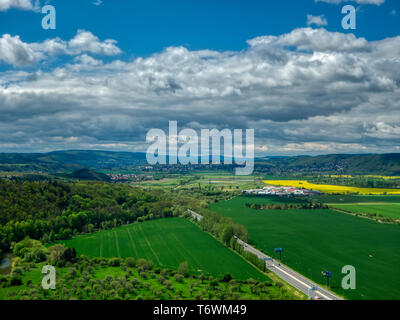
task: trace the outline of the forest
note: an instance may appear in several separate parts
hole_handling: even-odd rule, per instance
[[[92,232],[96,230],[112,228],[121,225],[138,221],[179,215],[182,211],[161,191],[148,192],[126,185],[89,182],[78,182],[68,183],[53,181],[37,182],[0,180],[0,241],[0,250],[7,252],[13,242],[17,242],[27,237],[39,240],[46,243],[61,239],[67,239],[80,233]]]

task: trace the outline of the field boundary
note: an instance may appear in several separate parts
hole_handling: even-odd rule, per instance
[[[351,212],[341,209],[334,207],[329,207],[331,210],[349,215],[354,216],[358,218],[362,218],[373,221],[379,224],[393,225],[397,225],[400,224],[400,222],[395,222],[397,221],[393,219],[393,222],[379,220],[379,217],[376,218],[368,216],[366,213],[359,213]]]

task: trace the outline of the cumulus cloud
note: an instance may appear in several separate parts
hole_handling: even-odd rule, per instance
[[[31,71],[9,70],[0,74],[0,145],[3,150],[20,150],[45,151],[49,149],[82,148],[146,151],[145,135],[151,128],[160,128],[168,131],[168,121],[177,119],[179,128],[188,127],[197,130],[204,128],[254,128],[258,153],[281,154],[349,152],[390,152],[396,150],[400,136],[400,36],[379,41],[371,41],[348,34],[329,32],[324,29],[303,28],[278,36],[264,36],[249,40],[247,49],[236,52],[221,52],[209,50],[193,51],[183,47],[170,47],[152,56],[126,61],[115,59],[105,62],[92,56],[99,50],[84,44],[88,36],[76,37],[75,45],[52,39],[39,44],[43,51],[31,46],[33,60],[37,52],[48,56],[71,50],[77,55],[66,64],[52,69]],[[15,54],[10,54],[9,63],[15,64]]]
[[[8,34],[4,34],[0,39],[0,60],[4,61],[5,63],[14,65],[15,66],[24,66],[29,65],[36,62],[38,56],[36,52],[27,44],[21,41],[19,36],[12,37]]]
[[[307,15],[307,26],[315,25],[318,26],[326,26],[328,25],[328,21],[327,20],[324,16],[324,15],[317,16],[309,15],[311,14]]]
[[[375,5],[379,6],[385,2],[385,0],[315,0],[315,2],[324,2],[334,4],[338,4],[346,2],[355,2],[359,4],[366,4]]]
[[[37,11],[39,6],[39,1],[29,0],[0,0],[0,11],[6,11],[13,8],[23,10],[32,10]]]
[[[365,38],[356,38],[354,34],[345,34],[337,32],[330,32],[323,28],[319,29],[302,28],[293,30],[292,32],[278,37],[274,36],[262,36],[249,40],[248,43],[253,47],[268,48],[269,50],[274,49],[278,46],[283,47],[295,47],[299,50],[311,50],[315,52],[347,52],[366,51],[370,50],[370,45]]]
[[[118,55],[122,52],[117,46],[117,41],[109,39],[102,41],[90,32],[82,30],[78,30],[76,36],[69,41],[65,41],[59,38],[49,39],[39,43],[26,43],[21,40],[19,36],[12,36],[8,34],[4,34],[0,39],[0,61],[18,67],[33,65],[50,57],[61,55],[69,55],[73,56],[88,53],[97,55],[110,56]]]

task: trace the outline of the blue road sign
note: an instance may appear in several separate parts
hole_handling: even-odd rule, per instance
[[[321,274],[323,277],[331,277],[332,276],[332,272],[328,271],[322,271]]]

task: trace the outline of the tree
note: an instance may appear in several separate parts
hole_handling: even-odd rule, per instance
[[[222,282],[230,282],[232,280],[232,276],[228,273],[229,274],[225,274],[222,280]]]
[[[126,257],[125,263],[126,261],[126,266],[132,268],[130,267],[135,267],[135,261],[132,257],[128,257],[127,259]]]
[[[50,256],[50,263],[54,265],[62,265],[66,263],[64,255],[66,248],[64,245],[60,244],[55,244],[57,245],[54,245],[49,248]]]
[[[222,234],[221,239],[225,244],[229,244],[231,239],[234,235],[234,230],[232,226],[233,225],[228,225],[224,227]]]
[[[178,273],[182,274],[183,276],[187,277],[189,272],[189,266],[187,261],[184,261],[186,262],[182,262],[179,266],[178,269]]]

